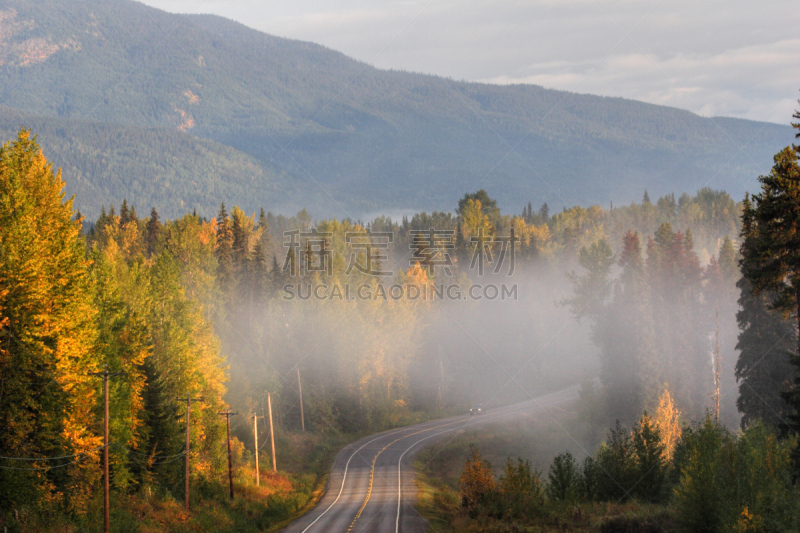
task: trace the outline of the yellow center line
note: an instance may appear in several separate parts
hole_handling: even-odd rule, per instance
[[[463,420],[459,420],[449,423],[440,425],[415,432],[398,438],[386,445],[377,453],[373,459],[371,467],[370,476],[367,495],[361,507],[346,532],[351,533],[357,521],[360,517],[367,504],[370,499],[373,486],[374,475],[377,458],[387,449],[398,441],[418,434],[463,422]]]

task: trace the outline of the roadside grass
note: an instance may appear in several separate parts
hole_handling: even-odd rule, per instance
[[[256,485],[254,464],[251,457],[234,455],[235,461],[234,489],[235,499],[231,502],[226,469],[224,476],[212,479],[197,477],[192,480],[191,512],[187,514],[184,509],[182,482],[177,483],[170,491],[158,486],[143,488],[133,493],[111,493],[111,531],[121,533],[153,533],[212,532],[219,533],[277,531],[312,508],[323,495],[329,469],[336,454],[350,439],[344,436],[322,436],[308,433],[282,435],[289,445],[278,454],[279,472],[272,472],[267,454],[263,453],[258,486]],[[54,509],[19,509],[17,521],[15,514],[0,517],[0,530],[5,527],[8,533],[25,532],[94,533],[103,531],[102,491],[100,491],[88,510],[81,515],[69,515]]]
[[[675,531],[675,517],[669,509],[663,506],[630,502],[621,504],[593,502],[578,505],[566,504],[549,504],[545,515],[538,519],[534,525],[503,521],[484,516],[471,519],[462,508],[459,492],[441,481],[419,472],[416,478],[418,502],[416,508],[428,522],[430,533],[515,532],[560,533],[567,531],[577,533],[661,533]]]

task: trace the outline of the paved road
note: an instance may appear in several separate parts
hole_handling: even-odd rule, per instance
[[[293,533],[426,532],[427,524],[414,508],[417,490],[411,465],[414,455],[426,445],[464,428],[500,420],[513,420],[515,415],[534,412],[548,407],[573,401],[578,398],[578,386],[521,403],[491,410],[480,416],[461,416],[438,420],[380,433],[360,440],[344,448],[337,456],[329,478],[326,493],[314,509],[288,526],[284,531]]]

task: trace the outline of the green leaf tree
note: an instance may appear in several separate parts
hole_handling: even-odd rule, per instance
[[[22,129],[14,142],[4,144],[0,151],[0,313],[0,372],[3,378],[0,399],[0,455],[8,457],[48,457],[87,453],[87,459],[61,469],[33,471],[0,470],[0,507],[24,504],[43,498],[59,501],[68,509],[80,509],[90,496],[90,489],[100,474],[91,460],[101,442],[100,436],[89,429],[97,399],[97,381],[88,373],[99,370],[99,361],[93,349],[97,334],[94,321],[93,292],[80,224],[73,219],[72,199],[65,199],[60,171],[55,173],[29,132]],[[25,467],[45,467],[45,462],[28,462]],[[21,467],[17,463],[4,466]]]

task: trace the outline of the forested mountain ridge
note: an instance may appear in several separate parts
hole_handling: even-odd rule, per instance
[[[554,206],[635,200],[646,187],[654,195],[683,190],[693,192],[705,185],[728,190],[736,199],[757,185],[754,177],[767,171],[771,155],[791,140],[790,127],[735,119],[700,117],[686,111],[622,99],[573,94],[529,85],[505,86],[460,82],[434,76],[376,69],[321,46],[270,36],[216,16],[170,14],[127,0],[45,1],[33,3],[12,0],[0,12],[0,103],[37,115],[114,123],[140,127],[176,129],[229,145],[267,163],[285,168],[302,200],[315,212],[348,216],[389,209],[441,209],[448,206],[454,190],[487,188],[506,209],[516,209],[520,198],[548,201]],[[280,209],[288,197],[254,190],[241,202],[244,209]],[[142,206],[150,200],[125,187],[123,179],[108,192],[118,202],[124,196]],[[192,201],[202,214],[211,215],[219,197],[208,191]],[[162,209],[186,199],[177,191],[155,204]],[[95,186],[103,177],[86,173]],[[97,205],[84,205],[78,205],[95,214]],[[198,168],[198,184],[206,178]]]
[[[67,180],[65,187],[66,195],[76,195],[76,205],[85,213],[98,213],[103,205],[119,204],[119,197],[136,198],[141,207],[157,206],[164,216],[175,217],[194,209],[203,212],[215,198],[247,198],[255,189],[265,198],[281,198],[287,207],[301,204],[302,195],[297,183],[284,171],[228,146],[168,128],[149,128],[31,115],[0,105],[0,137],[13,138],[20,127],[29,128],[35,133],[44,153],[61,167]]]

